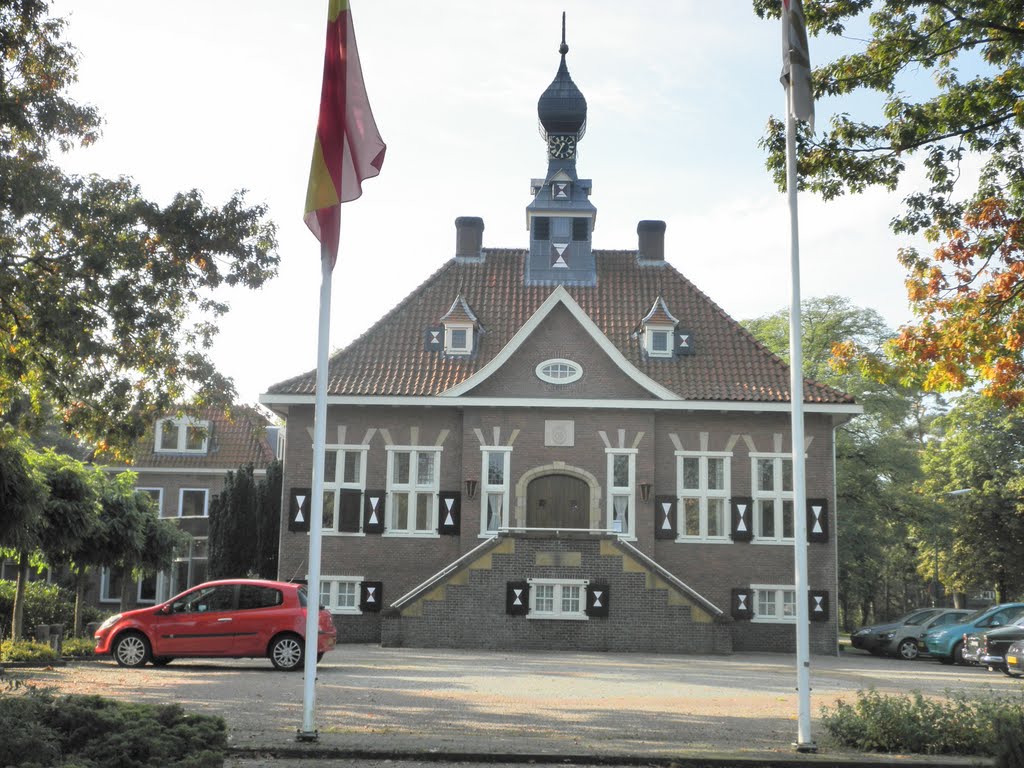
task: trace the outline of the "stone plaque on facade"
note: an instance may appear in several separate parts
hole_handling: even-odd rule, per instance
[[[574,447],[574,421],[570,420],[547,420],[545,423],[545,446],[550,447]]]

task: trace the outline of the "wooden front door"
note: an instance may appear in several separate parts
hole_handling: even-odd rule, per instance
[[[590,529],[590,487],[583,479],[567,475],[553,474],[537,478],[530,482],[527,489],[527,528]]]

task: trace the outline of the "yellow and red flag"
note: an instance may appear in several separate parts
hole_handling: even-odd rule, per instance
[[[358,198],[362,193],[361,182],[379,174],[384,158],[386,147],[378,132],[365,89],[348,0],[330,0],[329,7],[321,102],[303,220],[330,254],[332,269],[337,260],[340,228],[340,205]]]

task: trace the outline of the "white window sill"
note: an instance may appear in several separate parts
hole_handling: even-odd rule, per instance
[[[763,545],[776,546],[780,545],[791,546],[794,544],[795,539],[793,538],[772,539],[760,538],[755,536],[749,543],[756,545]]]
[[[691,544],[730,544],[734,542],[728,537],[717,537],[713,538],[707,537],[697,537],[677,536],[676,543]]]
[[[203,515],[178,515],[177,518],[180,519],[208,519],[208,513]]]
[[[381,536],[388,538],[416,538],[427,539],[440,538],[440,534],[436,531],[422,532],[386,531]]]
[[[362,611],[357,607],[355,608],[328,608],[328,611],[333,615],[362,615]]]
[[[344,538],[349,537],[364,537],[367,535],[362,531],[355,532],[327,530],[322,530],[322,535],[325,537],[339,537]]]
[[[584,614],[577,615],[575,614],[555,614],[537,613],[533,611],[527,614],[526,618],[532,620],[546,620],[569,621],[588,621],[590,617]]]
[[[788,618],[762,617],[755,616],[751,619],[751,623],[782,624],[796,624],[796,617]]]

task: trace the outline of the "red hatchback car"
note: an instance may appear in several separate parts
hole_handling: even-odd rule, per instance
[[[164,665],[179,657],[268,657],[277,669],[296,670],[303,668],[304,658],[307,593],[305,585],[261,580],[239,579],[207,582],[180,594],[163,604],[114,615],[102,623],[95,633],[97,655],[111,654],[120,666],[139,667],[150,661],[155,665]],[[329,612],[321,608],[319,615],[318,659],[336,645],[336,630]]]

